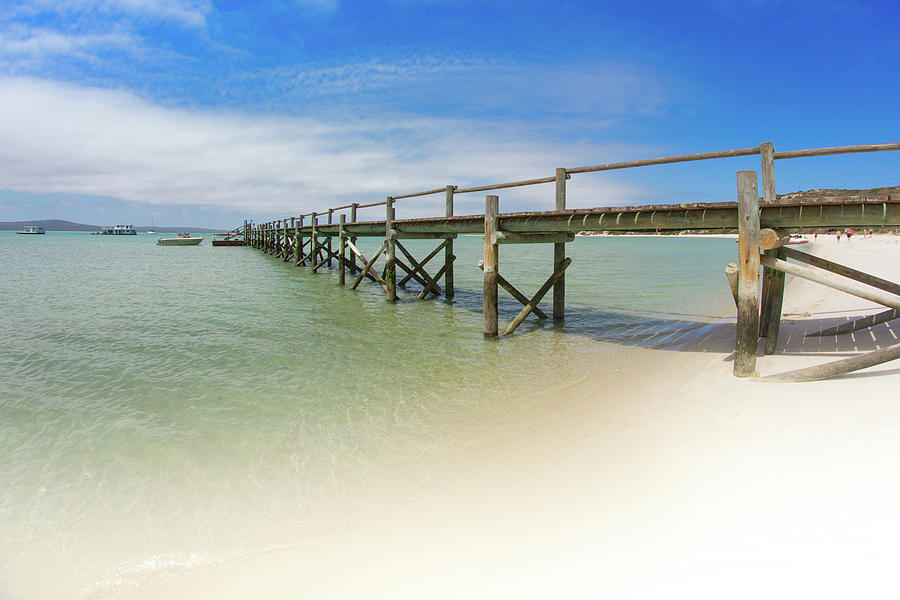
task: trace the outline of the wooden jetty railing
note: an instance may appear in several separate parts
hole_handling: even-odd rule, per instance
[[[353,203],[261,224],[243,223],[243,243],[314,271],[337,264],[340,285],[344,285],[347,271],[355,278],[350,288],[355,289],[366,278],[383,287],[387,301],[397,300],[397,287],[414,280],[423,287],[418,299],[441,294],[450,299],[454,296],[453,241],[460,234],[484,235],[484,259],[479,265],[484,273],[483,329],[485,337],[498,337],[498,287],[502,287],[524,305],[522,310],[501,334],[510,336],[529,314],[548,318],[537,304],[553,288],[552,315],[555,320],[565,319],[565,272],[572,260],[565,256],[565,246],[577,232],[669,232],[691,230],[739,230],[738,263],[728,269],[738,309],[734,375],[741,377],[756,376],[756,354],[760,337],[766,337],[765,354],[775,353],[780,325],[785,273],[803,277],[879,302],[892,310],[859,321],[896,319],[900,304],[900,287],[882,280],[782,247],[790,232],[808,228],[900,227],[900,195],[779,201],[776,196],[774,166],[776,160],[842,154],[900,150],[900,143],[834,147],[776,152],[771,142],[755,147],[571,168],[557,168],[554,176],[465,188],[452,185],[388,197],[382,202]],[[566,209],[566,183],[573,175],[613,170],[760,154],[763,195],[759,197],[756,171],[737,172],[738,202]],[[545,282],[530,299],[498,273],[499,245],[514,243],[552,243],[554,247],[553,270]],[[555,183],[555,209],[550,211],[501,213],[498,195],[487,195],[483,215],[454,215],[454,200],[456,195]],[[786,373],[781,379],[795,381],[836,375],[900,356],[898,344],[856,361],[838,361],[824,371]],[[445,195],[445,216],[413,219],[395,219],[394,201],[438,194]],[[408,239],[434,239],[438,246],[419,262],[402,243]],[[377,250],[367,258],[356,245],[359,237],[384,238]],[[384,221],[358,221],[359,209],[385,206]],[[443,249],[443,263],[433,276],[425,268]],[[386,262],[381,273],[372,268],[383,254]],[[803,268],[787,262],[788,258],[808,263]],[[877,288],[877,293],[859,289],[861,284]],[[851,283],[835,283],[833,277],[849,278]],[[405,273],[397,283],[397,268]],[[332,238],[338,239],[338,249],[333,249]]]

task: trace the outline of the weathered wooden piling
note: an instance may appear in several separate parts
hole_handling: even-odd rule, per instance
[[[494,235],[498,228],[499,196],[487,194],[486,199],[484,219],[484,250],[483,259],[484,263],[483,286],[483,328],[485,337],[498,337],[498,266],[499,260],[497,243]]]
[[[318,237],[317,233],[318,225],[318,215],[314,211],[311,216],[311,223],[312,227],[311,232],[309,258],[308,264],[313,270],[313,272],[317,272],[318,266],[317,267],[318,253]]]
[[[447,239],[444,246],[445,250],[444,297],[451,300],[454,296],[454,282],[453,263],[454,259],[453,252],[453,239]],[[447,185],[445,195],[445,217],[452,217],[454,213],[454,194],[457,186]]]
[[[346,255],[346,241],[344,229],[347,215],[341,214],[339,218],[339,256],[338,260],[339,262],[338,266],[339,274],[339,284],[343,286],[345,282],[346,271],[345,267]]]
[[[350,209],[350,219],[351,223],[357,223],[357,212],[359,204],[357,203],[352,203]],[[351,252],[350,256],[350,260],[351,268],[354,272],[357,270],[356,257],[355,253]],[[350,240],[353,244],[357,243],[357,237],[351,237]]]
[[[565,246],[578,231],[673,232],[695,229],[739,231],[738,264],[726,268],[738,310],[734,373],[743,377],[755,375],[759,337],[766,337],[765,353],[774,353],[778,339],[786,271],[883,304],[890,310],[819,332],[823,335],[834,335],[894,319],[900,312],[900,286],[786,247],[790,232],[811,228],[900,227],[900,195],[830,199],[815,202],[776,198],[774,160],[835,154],[900,150],[900,143],[775,152],[771,142],[755,147],[570,168],[558,167],[554,176],[464,188],[451,185],[387,198],[386,202],[354,203],[328,209],[328,222],[321,225],[316,212],[307,227],[303,215],[257,224],[244,221],[242,242],[266,253],[309,266],[314,273],[337,258],[339,284],[345,284],[348,268],[354,277],[353,289],[366,277],[382,286],[387,301],[397,301],[397,267],[406,272],[398,284],[402,287],[411,280],[423,286],[418,298],[444,293],[448,299],[454,296],[454,238],[461,234],[484,234],[484,297],[484,337],[498,337],[498,289],[500,285],[524,306],[502,333],[509,336],[530,313],[545,318],[537,303],[553,288],[553,318],[565,319],[565,272],[572,260],[565,257]],[[751,155],[761,157],[762,202],[758,197],[756,174],[752,171],[738,172],[738,202],[567,209],[567,179],[576,174]],[[553,272],[532,298],[522,293],[499,274],[499,245],[513,243],[553,243]],[[460,194],[555,183],[554,210],[499,214],[499,196],[485,197],[485,215],[455,215],[454,198]],[[444,217],[396,220],[394,200],[444,193]],[[896,357],[896,347],[814,371],[789,375],[798,378],[833,374]],[[400,241],[408,239],[441,240],[424,260],[418,261]],[[384,241],[368,260],[355,245],[357,237],[383,237]],[[385,221],[357,221],[357,209],[386,205]],[[424,267],[443,250],[444,261],[433,277]],[[382,252],[387,256],[383,273],[373,269]],[[339,212],[339,225],[334,224],[333,214],[349,207],[350,218]],[[332,237],[338,236],[338,252],[333,251]],[[788,264],[788,258],[811,266]],[[224,236],[236,235],[242,229],[237,228]],[[443,277],[445,290],[438,286]]]
[[[739,270],[737,328],[733,375],[740,377],[756,376],[756,355],[759,337],[759,311],[760,303],[759,274],[760,262],[758,241],[759,227],[759,213],[757,175],[755,171],[738,171],[737,176],[738,200],[738,247],[738,266]]]
[[[388,196],[386,200],[386,218],[385,225],[386,229],[385,233],[386,241],[386,258],[384,279],[386,284],[386,299],[389,301],[397,301],[396,288],[396,246],[394,240],[392,225],[395,216],[393,204],[394,200],[392,196]]]
[[[560,321],[564,319],[565,311],[565,276],[563,270],[553,285],[553,318]],[[567,173],[565,168],[556,168],[556,180],[555,207],[557,211],[566,210],[566,183]],[[554,271],[557,270],[565,259],[566,249],[565,243],[554,243]]]

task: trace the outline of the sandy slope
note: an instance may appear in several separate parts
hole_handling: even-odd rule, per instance
[[[731,377],[732,324],[710,327],[705,336],[679,351],[648,349],[642,362],[613,381],[590,378],[560,392],[571,407],[565,414],[523,429],[429,468],[436,472],[434,489],[399,502],[392,510],[348,520],[306,544],[225,567],[171,579],[140,590],[137,597],[266,598],[657,598],[666,596],[711,598],[808,597],[895,597],[900,591],[900,471],[894,462],[900,454],[900,364],[889,364],[836,380],[804,384],[766,384]],[[785,324],[778,354],[758,360],[761,375],[815,363],[896,342],[899,324],[841,338],[802,339],[805,330],[879,310],[867,302],[800,281],[788,281],[785,312],[805,318]],[[831,237],[809,245],[812,252],[900,282],[900,236],[837,242]]]

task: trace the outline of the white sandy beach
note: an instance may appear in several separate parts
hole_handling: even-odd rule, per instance
[[[682,350],[647,350],[642,361],[613,380],[589,377],[553,394],[568,411],[420,469],[430,472],[430,488],[407,489],[398,475],[395,507],[375,514],[353,515],[327,525],[309,542],[231,565],[168,578],[126,595],[144,598],[699,598],[896,597],[900,590],[900,473],[893,462],[900,453],[900,363],[890,363],[834,380],[800,384],[771,384],[731,377],[734,323],[709,326],[705,336]],[[762,376],[831,360],[897,342],[898,323],[839,337],[802,339],[803,330],[879,311],[876,305],[811,283],[788,279],[781,341],[776,355],[758,358]],[[839,242],[821,235],[806,251],[900,282],[900,236],[884,235]]]

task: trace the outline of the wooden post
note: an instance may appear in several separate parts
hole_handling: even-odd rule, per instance
[[[310,248],[308,256],[308,263],[310,267],[312,267],[314,272],[316,272],[317,248],[318,248],[317,233],[317,221],[318,217],[316,213],[314,212],[311,217],[311,237]]]
[[[282,221],[280,218],[276,223],[276,227],[274,233],[274,250],[273,254],[277,256],[281,255],[283,248],[283,242]]]
[[[331,256],[332,246],[332,236],[327,237],[327,243],[328,259],[327,264],[330,269],[332,266],[332,260]],[[333,224],[333,209],[329,208],[328,211],[328,223],[329,225]]]
[[[303,238],[301,230],[303,226],[304,217],[300,215],[299,219],[298,224],[296,231],[295,260],[295,265],[298,266],[302,263],[303,259]]]
[[[738,297],[738,268],[736,263],[729,263],[725,269],[725,274],[729,284],[736,308],[739,304]]]
[[[339,218],[340,223],[339,226],[339,262],[338,266],[339,270],[339,284],[343,286],[345,283],[345,263],[346,243],[344,231],[344,227],[346,220],[346,214],[341,214]]]
[[[454,282],[453,263],[454,259],[453,252],[453,240],[449,239],[445,245],[445,259],[444,290],[445,298],[450,299],[454,298]],[[456,187],[449,184],[446,189],[445,200],[445,217],[452,217],[454,212],[454,194]]]
[[[553,286],[553,316],[554,320],[564,320],[565,308],[565,275],[564,273],[558,277]],[[555,206],[556,210],[564,210],[566,207],[566,169],[562,168],[556,168],[556,185]],[[558,268],[565,259],[565,243],[554,243],[554,271]]]
[[[766,338],[765,354],[771,354],[775,352],[778,339],[783,301],[785,277],[783,273],[766,268],[763,272],[762,306],[760,312],[759,335]],[[769,141],[760,145],[761,165],[761,175],[763,190],[763,199],[765,203],[770,204],[775,203],[777,198],[774,170],[774,147]],[[781,254],[777,247],[766,249],[766,255],[776,258]],[[777,238],[773,243],[778,244],[782,242],[783,232],[776,232]]]
[[[758,242],[759,226],[759,211],[757,175],[755,171],[739,171],[737,175],[739,248],[738,257],[739,279],[736,342],[733,375],[740,377],[757,376],[756,367],[756,355],[759,337],[759,312],[760,300],[759,277],[760,259]]]
[[[483,293],[483,321],[484,337],[498,337],[498,264],[499,260],[498,247],[494,239],[494,234],[497,229],[497,216],[499,212],[499,196],[487,194],[484,219],[484,251],[483,262],[484,266]]]
[[[396,288],[396,259],[395,254],[396,250],[393,237],[392,224],[395,214],[393,206],[393,197],[388,196],[386,200],[386,246],[387,252],[384,279],[386,283],[386,301],[397,301]]]
[[[242,238],[244,246],[248,245],[248,224],[246,219],[245,221],[244,219],[242,232],[243,232]]]
[[[357,223],[357,215],[358,203],[352,203],[350,211],[350,223]],[[351,252],[350,256],[351,268],[354,272],[358,269],[356,263],[356,254]],[[357,237],[353,237],[349,240],[355,245],[357,241]]]

